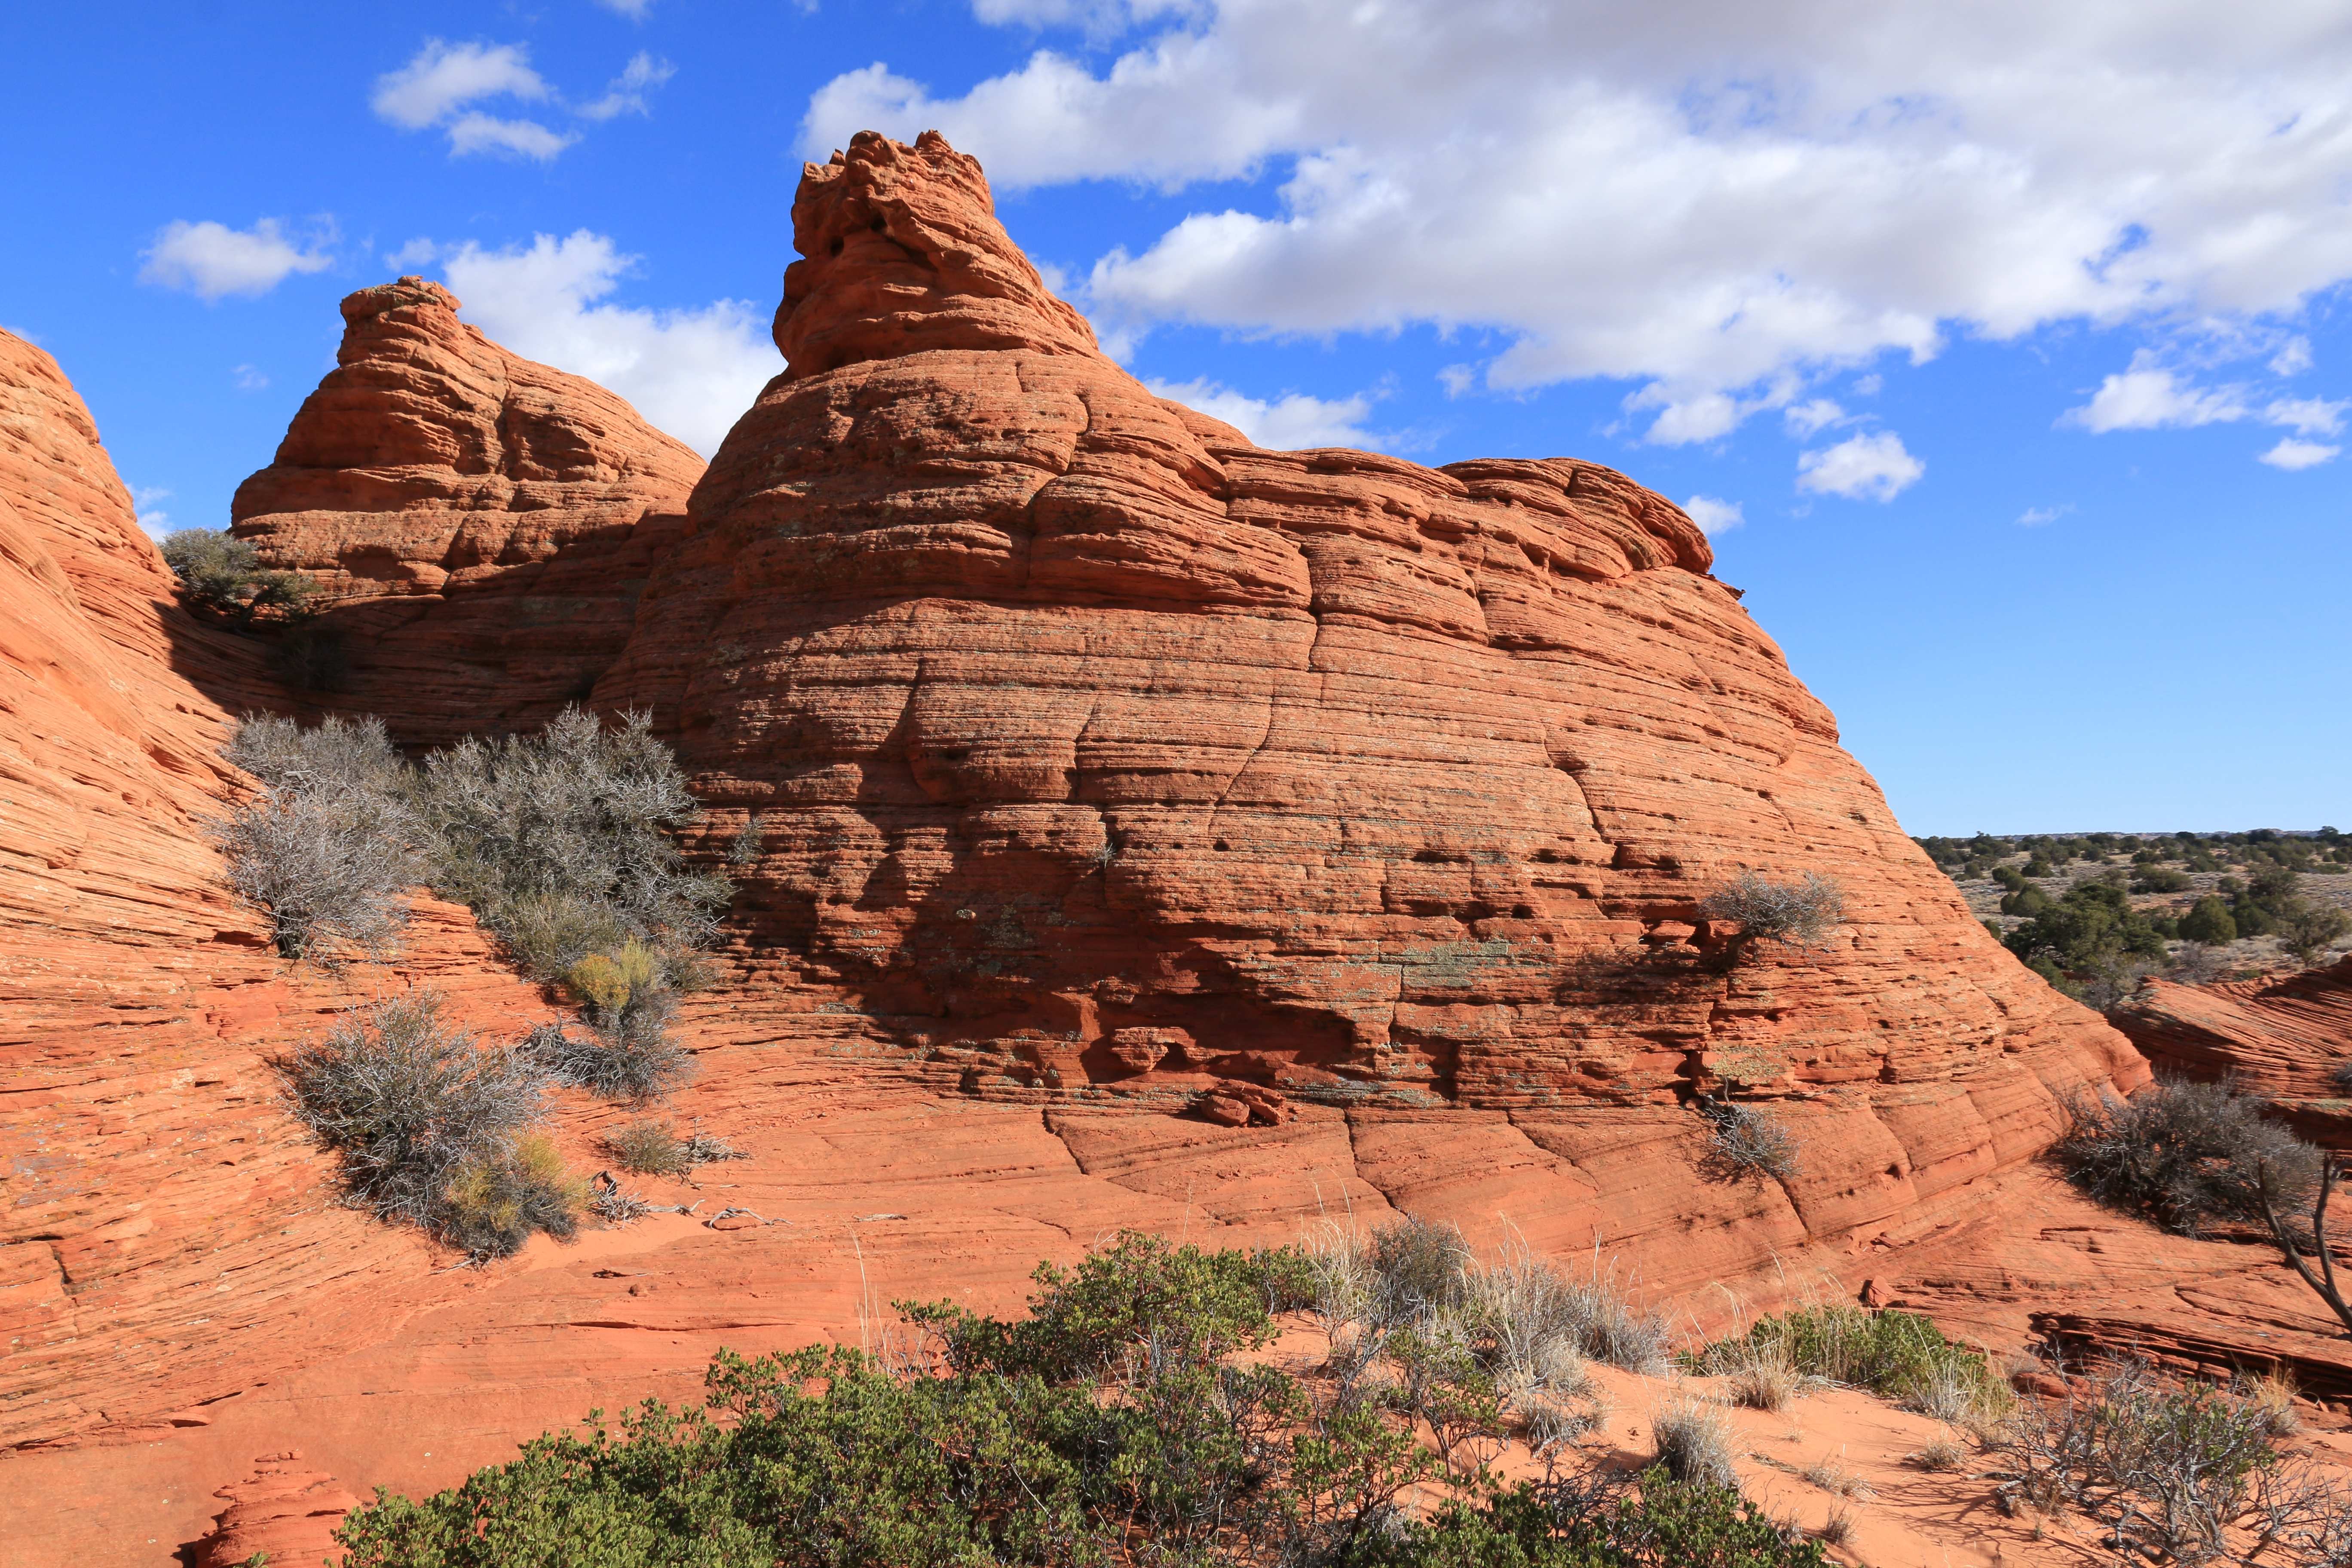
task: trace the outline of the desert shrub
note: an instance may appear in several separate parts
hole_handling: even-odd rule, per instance
[[[1410,1217],[1373,1233],[1369,1258],[1376,1310],[1381,1322],[1402,1325],[1425,1322],[1435,1314],[1459,1307],[1466,1298],[1473,1254],[1457,1227]]]
[[[647,716],[633,713],[611,730],[577,707],[568,709],[537,734],[467,740],[428,757],[415,789],[419,812],[433,834],[435,886],[471,906],[535,978],[557,980],[592,952],[611,951],[614,936],[680,952],[706,942],[730,894],[726,880],[688,868],[672,836],[700,816],[671,752],[652,735]]]
[[[1808,1306],[1758,1320],[1745,1335],[1718,1342],[1685,1358],[1693,1371],[1734,1375],[1744,1368],[1776,1361],[1798,1375],[1871,1389],[1948,1421],[1999,1415],[2012,1403],[2007,1385],[1979,1352],[1947,1340],[1930,1321],[1918,1315],[1833,1302]]]
[[[588,1200],[584,1184],[569,1176],[554,1147],[543,1135],[529,1134],[502,1148],[488,1149],[468,1157],[453,1173],[443,1198],[436,1228],[444,1240],[478,1259],[503,1258],[519,1251],[532,1234],[542,1232],[567,1240],[576,1233],[578,1215]]]
[[[1737,1405],[1765,1411],[1779,1411],[1785,1408],[1802,1390],[1806,1380],[1781,1349],[1776,1345],[1743,1360],[1731,1368],[1726,1378],[1726,1391]]]
[[[1947,1434],[1934,1437],[1908,1458],[1921,1468],[1933,1472],[1950,1472],[1963,1469],[1969,1462],[1969,1450],[1955,1437]]]
[[[2338,908],[2298,900],[2282,920],[2280,932],[2281,946],[2308,966],[2352,930],[2352,917]]]
[[[1732,1179],[1753,1175],[1783,1181],[1793,1178],[1799,1172],[1801,1149],[1796,1139],[1780,1120],[1752,1106],[1702,1096],[1696,1106],[1712,1125],[1702,1163],[1720,1178]]]
[[[687,1080],[692,1070],[692,1056],[657,1029],[646,1029],[630,1035],[573,1034],[556,1024],[542,1024],[530,1030],[519,1049],[553,1081],[583,1089],[605,1099],[640,1103],[661,1097]]]
[[[2331,1085],[2341,1094],[2352,1094],[2352,1060],[2345,1060],[2335,1068],[2330,1079]]]
[[[2035,914],[2003,939],[2012,952],[2069,993],[2082,998],[2090,991],[2097,1003],[2111,1005],[2167,955],[2166,942],[2171,928],[2134,909],[2116,872],[2075,884],[2050,906]]]
[[[263,792],[210,825],[214,838],[227,860],[230,886],[243,900],[268,912],[278,950],[287,958],[303,958],[324,938],[379,952],[391,948],[406,922],[406,893],[423,876],[422,826],[397,795],[396,781],[404,764],[391,747],[380,721],[328,720],[309,731],[282,717],[249,716],[240,721],[226,753],[262,781]]]
[[[615,1568],[695,1563],[707,1568],[968,1568],[971,1564],[1286,1564],[1312,1568],[1826,1568],[1819,1549],[1769,1521],[1726,1486],[1589,1465],[1506,1488],[1487,1475],[1443,1468],[1396,1403],[1348,1401],[1246,1354],[1273,1337],[1269,1309],[1313,1288],[1313,1268],[1298,1251],[1211,1253],[1126,1236],[1068,1271],[1041,1266],[1028,1319],[1006,1322],[944,1304],[900,1309],[938,1346],[936,1355],[890,1367],[849,1348],[818,1348],[749,1361],[722,1351],[706,1374],[704,1405],[677,1411],[650,1399],[619,1419],[532,1439],[516,1458],[422,1500],[383,1492],[341,1527],[352,1568],[433,1563],[444,1568],[552,1568],[587,1561]]]
[[[2263,1102],[2225,1084],[2159,1083],[2126,1102],[2108,1097],[2073,1107],[2074,1127],[2052,1152],[2075,1184],[2103,1203],[2147,1216],[2180,1234],[2196,1236],[2218,1219],[2261,1223],[2260,1176],[2266,1166],[2286,1207],[2301,1205],[2318,1181],[2318,1152],[2263,1113]]]
[[[1652,1420],[1656,1463],[1676,1480],[1735,1489],[1738,1482],[1732,1460],[1730,1430],[1720,1411],[1696,1400],[1683,1400],[1660,1408]]]
[[[1816,946],[1825,943],[1843,917],[1843,892],[1836,881],[1810,871],[1795,881],[1778,881],[1744,870],[1738,878],[1709,891],[1700,901],[1700,913],[1711,922],[1722,922],[1737,928],[1725,951],[1734,963],[1756,942],[1768,942],[1794,946]]]
[[[2005,894],[1998,905],[2002,914],[2023,917],[2036,917],[2056,907],[2057,901],[2042,889],[2021,879],[2019,890]]]
[[[2172,893],[2185,890],[2191,885],[2188,874],[2159,866],[2149,865],[2136,870],[2132,878],[2131,889],[2137,893]]]
[[[319,585],[304,574],[266,568],[254,546],[224,531],[191,529],[173,531],[160,542],[160,551],[192,604],[227,616],[245,627],[262,618],[297,619],[307,612]]]
[[[442,1232],[461,1222],[449,1207],[453,1183],[464,1174],[486,1202],[502,1190],[486,1173],[515,1170],[521,1137],[543,1114],[543,1075],[519,1051],[478,1047],[469,1035],[446,1024],[437,994],[422,991],[348,1015],[324,1040],[311,1043],[278,1065],[293,1112],[341,1158],[349,1200],[382,1217]]]
[[[688,1156],[687,1142],[667,1124],[642,1120],[623,1128],[605,1139],[606,1151],[624,1170],[646,1175],[680,1176],[689,1173],[694,1163]]]
[[[2135,1559],[2189,1564],[2257,1558],[2275,1545],[2308,1552],[2345,1512],[2345,1500],[2279,1449],[2269,1415],[2258,1404],[2205,1384],[2167,1385],[2142,1363],[2126,1362],[2104,1369],[2054,1405],[2028,1403],[2011,1425],[2001,1495],[2013,1511],[2077,1511],[2098,1522],[2112,1547]],[[2245,1556],[2232,1555],[2231,1534],[2249,1537]]]

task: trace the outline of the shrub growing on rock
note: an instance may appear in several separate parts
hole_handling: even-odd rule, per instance
[[[2268,1169],[2273,1194],[2291,1207],[2304,1204],[2318,1181],[2318,1152],[2265,1115],[2263,1101],[2223,1084],[2159,1083],[2126,1102],[2108,1097],[2074,1107],[2074,1126],[2052,1152],[2074,1183],[2103,1203],[2144,1215],[2168,1228],[2194,1237],[2218,1219],[2263,1223],[2263,1173]]]
[[[428,757],[415,788],[418,808],[433,837],[435,886],[471,905],[535,978],[557,980],[592,952],[610,948],[614,933],[682,952],[707,942],[730,893],[726,880],[688,868],[672,837],[701,814],[669,749],[653,736],[646,714],[630,714],[614,729],[574,706],[537,734],[467,740]]]
[[[1843,891],[1834,880],[1809,871],[1797,880],[1776,880],[1745,870],[1738,878],[1709,891],[1700,901],[1700,913],[1711,922],[1720,922],[1736,928],[1726,949],[1728,963],[1736,963],[1759,942],[1800,947],[1822,945],[1843,919]]]
[[[301,959],[326,938],[379,952],[393,946],[406,921],[407,891],[422,879],[422,826],[393,786],[403,765],[378,721],[331,720],[305,731],[289,720],[256,716],[241,721],[226,755],[263,781],[264,792],[214,823],[213,837],[228,862],[230,886],[242,898],[268,913],[280,953]]]
[[[1780,1120],[1756,1107],[1703,1096],[1696,1104],[1712,1126],[1703,1164],[1712,1173],[1725,1180],[1757,1175],[1781,1182],[1795,1177],[1800,1168],[1801,1147]]]
[[[570,1235],[569,1221],[558,1219],[547,1192],[557,1183],[547,1163],[552,1151],[527,1143],[526,1134],[543,1116],[545,1079],[540,1068],[518,1050],[478,1047],[469,1034],[446,1024],[437,994],[423,991],[347,1015],[325,1040],[311,1043],[278,1065],[294,1114],[341,1157],[349,1200],[382,1218],[425,1227],[478,1256],[504,1256],[535,1227]]]
[[[191,603],[247,627],[263,617],[294,621],[306,614],[319,585],[304,574],[266,568],[254,546],[224,531],[190,528],[175,531],[161,541],[160,551]]]
[[[578,1215],[587,1200],[586,1184],[568,1174],[558,1153],[545,1136],[529,1133],[504,1149],[487,1150],[469,1158],[451,1175],[436,1224],[442,1239],[478,1259],[512,1256],[537,1232],[569,1240],[576,1232]]]

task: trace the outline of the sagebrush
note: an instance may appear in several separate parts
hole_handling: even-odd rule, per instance
[[[566,1237],[584,1194],[565,1184],[551,1149],[530,1136],[545,1110],[545,1076],[520,1049],[479,1045],[468,1033],[447,1024],[437,994],[422,992],[381,1002],[347,1016],[330,1034],[277,1064],[293,1112],[340,1157],[349,1199],[381,1218],[422,1226],[478,1258],[506,1257],[538,1229]]]
[[[1709,922],[1732,926],[1725,951],[1727,961],[1736,964],[1757,942],[1769,942],[1797,948],[1824,945],[1843,919],[1843,892],[1837,881],[1811,871],[1791,880],[1778,880],[1747,869],[1730,881],[1710,889],[1700,901],[1699,911]]]
[[[2181,1234],[2196,1236],[2219,1220],[2263,1224],[2262,1193],[2265,1170],[2281,1207],[2294,1209],[2306,1204],[2319,1179],[2319,1152],[2267,1115],[2263,1102],[2225,1083],[2158,1082],[2126,1101],[2105,1096],[2073,1106],[2074,1125],[2052,1153],[2073,1181],[2099,1201],[2143,1215]]]
[[[211,824],[213,837],[227,861],[230,885],[240,897],[268,914],[280,954],[298,960],[337,942],[379,955],[393,948],[406,922],[408,892],[424,876],[425,838],[423,826],[396,788],[404,765],[379,721],[330,719],[307,731],[283,717],[254,716],[241,721],[226,754],[261,781],[263,792]]]

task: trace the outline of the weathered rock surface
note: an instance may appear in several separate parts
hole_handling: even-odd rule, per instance
[[[2116,1022],[2159,1071],[2202,1080],[2233,1078],[2246,1089],[2276,1102],[2299,1132],[2330,1149],[2352,1152],[2352,1093],[2336,1076],[2352,1063],[2352,954],[2330,965],[2288,976],[2192,986],[2151,978],[2116,1016]]]
[[[759,811],[764,846],[739,910],[745,1007],[772,974],[800,973],[869,1016],[919,1070],[980,1094],[1192,1103],[1231,1121],[1234,1082],[1328,1105],[1507,1108],[1560,1118],[1674,1113],[1694,1086],[1727,1081],[1832,1119],[1805,1229],[1817,1235],[2022,1159],[2049,1140],[2064,1092],[2141,1079],[2133,1051],[2002,953],[1899,826],[1817,702],[1708,567],[1706,541],[1678,508],[1604,467],[1569,459],[1420,465],[1354,451],[1274,452],[1150,393],[1106,357],[993,220],[980,168],[933,134],[911,147],[868,134],[803,178],[777,337],[789,365],[735,428],[690,500],[687,536],[655,569],[626,656],[597,688],[600,703],[652,707],[728,832]],[[1732,967],[1697,900],[1738,868],[1839,879],[1848,918],[1832,948]]]
[[[347,296],[338,367],[303,404],[273,462],[241,485],[232,509],[233,531],[255,543],[270,564],[312,574],[338,601],[320,621],[337,672],[303,695],[317,708],[380,714],[404,742],[441,745],[467,731],[532,727],[586,693],[625,644],[648,566],[680,527],[685,496],[703,469],[696,453],[645,424],[625,401],[593,383],[513,355],[456,317],[460,303],[437,283],[409,278]]]
[[[333,1531],[361,1501],[331,1476],[306,1467],[299,1449],[258,1456],[250,1478],[218,1489],[214,1495],[227,1504],[215,1517],[215,1530],[203,1540],[194,1560],[199,1568],[236,1568],[263,1552],[267,1563],[310,1568],[310,1564],[341,1563],[345,1552],[333,1540]]]

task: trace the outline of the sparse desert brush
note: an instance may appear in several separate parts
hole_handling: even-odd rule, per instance
[[[605,1149],[622,1168],[637,1174],[680,1177],[690,1171],[694,1163],[688,1153],[687,1142],[667,1124],[648,1120],[633,1122],[606,1138]]]
[[[376,954],[391,950],[405,923],[408,890],[423,879],[423,828],[396,789],[402,763],[379,721],[330,719],[310,731],[278,717],[251,716],[240,721],[226,754],[262,781],[263,793],[211,823],[211,835],[227,860],[230,885],[242,899],[268,914],[278,952],[290,959],[310,955],[323,942],[341,942]]]
[[[2298,1391],[2292,1372],[2280,1371],[2243,1380],[2236,1393],[2261,1416],[2270,1436],[2282,1438],[2294,1436],[2302,1429],[2303,1422],[2294,1404]]]
[[[1780,1347],[1765,1347],[1732,1367],[1726,1378],[1726,1391],[1734,1403],[1744,1407],[1770,1412],[1781,1411],[1802,1392],[1805,1379]]]
[[[1855,1515],[1851,1509],[1840,1508],[1832,1511],[1817,1532],[1818,1539],[1832,1546],[1845,1547],[1851,1541],[1856,1522]]]
[[[436,1227],[445,1240],[478,1260],[506,1257],[519,1251],[532,1235],[541,1232],[566,1240],[576,1234],[578,1216],[589,1199],[585,1184],[569,1174],[552,1144],[544,1135],[528,1134],[506,1148],[485,1150],[467,1159],[453,1174],[443,1198]]]
[[[598,1033],[572,1034],[557,1024],[542,1024],[530,1030],[520,1048],[555,1081],[586,1089],[604,1099],[641,1103],[656,1099],[686,1081],[692,1072],[692,1057],[664,1033],[616,1038]]]
[[[1908,1458],[1921,1468],[1933,1472],[1953,1472],[1964,1468],[1969,1461],[1969,1451],[1958,1439],[1948,1433],[1937,1436]]]
[[[1811,1304],[1758,1320],[1746,1334],[1719,1342],[1685,1359],[1694,1371],[1728,1375],[1765,1359],[1777,1357],[1797,1374],[1871,1389],[1947,1421],[1997,1416],[2011,1407],[2015,1396],[1980,1352],[1947,1340],[1928,1319],[1906,1312],[1868,1310],[1848,1302]]]
[[[1737,878],[1710,890],[1700,901],[1700,913],[1711,923],[1734,927],[1725,951],[1728,963],[1737,963],[1758,942],[1769,942],[1797,948],[1824,945],[1843,919],[1843,893],[1835,880],[1810,871],[1794,880],[1777,880],[1744,870]]]
[[[187,529],[173,531],[160,542],[160,552],[192,603],[227,617],[243,628],[263,619],[295,620],[310,612],[319,584],[304,574],[268,568],[254,545],[220,530]]]
[[[1730,1429],[1720,1411],[1696,1399],[1681,1398],[1661,1407],[1652,1418],[1656,1463],[1678,1482],[1737,1489],[1738,1478],[1733,1463]]]
[[[2181,1234],[2195,1236],[2217,1220],[2263,1221],[2263,1173],[2268,1171],[2273,1196],[2286,1209],[2306,1204],[2319,1178],[2319,1152],[2266,1116],[2263,1101],[2227,1084],[2174,1082],[2155,1084],[2126,1102],[2106,1097],[2073,1106],[2074,1124],[2052,1154],[2077,1185],[2105,1204],[2142,1215]]]
[[[384,1219],[422,1226],[476,1257],[504,1256],[535,1227],[569,1236],[579,1197],[554,1173],[552,1147],[528,1135],[543,1113],[545,1078],[541,1068],[517,1049],[478,1047],[470,1035],[447,1024],[437,994],[424,991],[348,1014],[326,1039],[312,1043],[277,1065],[293,1110],[340,1157],[350,1201]]]
[[[1712,1127],[1701,1165],[1719,1179],[1734,1180],[1749,1175],[1786,1181],[1799,1174],[1801,1149],[1797,1140],[1780,1119],[1754,1106],[1704,1097],[1696,1104]]]
[[[1810,1484],[1842,1499],[1867,1500],[1875,1494],[1866,1479],[1838,1460],[1824,1458],[1801,1471],[1801,1478]]]

